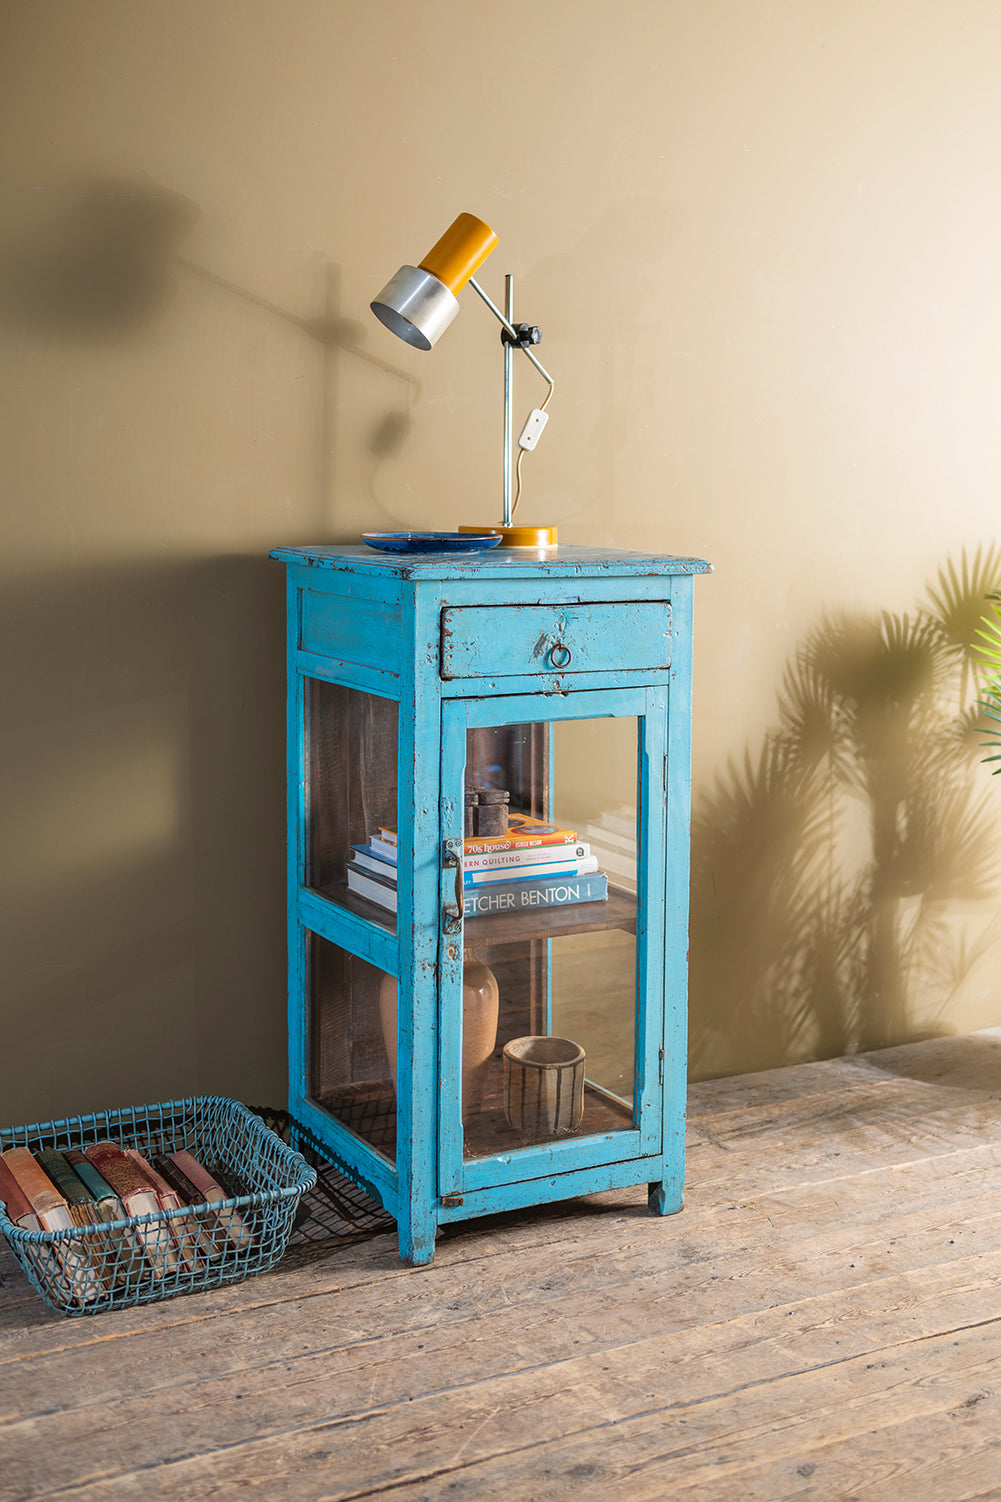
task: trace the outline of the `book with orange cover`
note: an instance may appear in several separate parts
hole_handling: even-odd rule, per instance
[[[162,1213],[162,1207],[151,1183],[136,1163],[132,1161],[118,1145],[110,1141],[102,1141],[85,1147],[86,1156],[119,1197],[130,1218]],[[163,1277],[177,1271],[178,1261],[168,1221],[137,1224],[134,1230],[141,1240],[145,1254],[156,1276]]]
[[[192,1154],[184,1149],[167,1155],[187,1178],[201,1197],[201,1201],[210,1204],[217,1204],[231,1197]],[[252,1236],[241,1216],[233,1208],[219,1212],[220,1221],[225,1225],[228,1237],[237,1247],[244,1248],[251,1244]]]
[[[41,1230],[52,1232],[78,1229],[66,1201],[27,1147],[16,1147],[7,1150],[0,1156],[33,1209]],[[68,1240],[53,1245],[53,1250],[68,1282],[69,1295],[76,1301],[83,1303],[96,1299],[101,1291],[100,1281],[89,1261],[78,1246]]]
[[[544,846],[564,846],[578,844],[578,835],[575,830],[544,821],[520,812],[513,812],[509,814],[507,834],[494,836],[466,836],[463,841],[464,853],[471,855]],[[380,842],[393,851],[397,845],[397,832],[392,829],[381,827],[376,835],[371,836],[371,842],[378,848]]]
[[[6,1162],[0,1157],[0,1201],[4,1202],[8,1219],[21,1229],[39,1231],[41,1226],[29,1200],[13,1175]]]
[[[507,834],[492,836],[469,836],[464,839],[464,851],[475,854],[528,847],[575,845],[579,839],[576,830],[547,822],[519,812],[509,814]]]
[[[17,1147],[4,1151],[2,1157],[12,1175],[29,1200],[43,1230],[54,1231],[74,1229],[74,1224],[66,1201],[27,1147]]]

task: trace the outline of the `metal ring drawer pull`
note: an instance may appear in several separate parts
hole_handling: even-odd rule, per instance
[[[550,649],[550,660],[553,667],[560,669],[568,667],[572,659],[572,651],[564,642],[555,642]],[[561,654],[558,659],[557,654]]]

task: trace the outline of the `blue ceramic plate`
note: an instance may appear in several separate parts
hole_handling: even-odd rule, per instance
[[[496,547],[502,540],[500,533],[478,534],[472,533],[403,532],[399,533],[362,533],[362,540],[373,549],[392,552],[461,552],[481,550]]]

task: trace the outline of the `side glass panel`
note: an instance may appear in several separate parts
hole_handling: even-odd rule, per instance
[[[396,830],[397,817],[398,712],[396,702],[358,690],[316,679],[305,680],[308,758],[306,770],[306,886],[386,928],[395,929],[396,887],[395,852],[378,851],[380,829]]]
[[[391,976],[313,933],[309,937],[309,1084],[310,1098],[393,1162],[396,1154],[395,1058],[396,1052],[396,982]]]
[[[464,1156],[477,1157],[564,1138],[632,1129],[636,1071],[637,999],[636,894],[638,722],[634,717],[477,729],[466,736],[465,920],[462,1016],[462,1103]]]

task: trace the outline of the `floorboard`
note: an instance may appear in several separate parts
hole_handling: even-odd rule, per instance
[[[63,1320],[40,1303],[6,1250],[0,1256],[0,1499],[214,1498],[319,1499],[584,1499],[779,1502],[796,1497],[954,1502],[1001,1496],[1001,1029],[691,1087],[686,1210],[665,1220],[648,1215],[643,1190],[622,1191],[448,1229],[428,1270],[404,1269],[389,1234],[327,1250],[240,1286],[94,1318]]]

